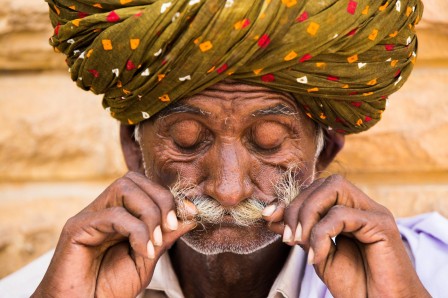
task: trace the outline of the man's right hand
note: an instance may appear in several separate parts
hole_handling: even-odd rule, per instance
[[[160,256],[180,237],[195,227],[195,223],[178,223],[176,216],[174,198],[169,190],[149,180],[143,175],[134,172],[130,172],[109,186],[99,197],[77,215],[68,220],[63,229],[51,263],[42,281],[32,297],[135,297],[146,288],[150,281],[156,264]]]

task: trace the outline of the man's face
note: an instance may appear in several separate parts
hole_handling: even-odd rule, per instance
[[[141,146],[147,177],[163,185],[172,186],[179,179],[183,185],[194,186],[187,196],[202,196],[210,200],[214,200],[224,207],[229,209],[252,197],[267,204],[275,203],[278,199],[274,188],[290,165],[297,165],[296,177],[298,183],[311,182],[314,174],[316,147],[316,127],[303,113],[288,95],[274,92],[266,88],[237,83],[220,83],[190,98],[186,99],[153,121],[147,121],[140,126]],[[193,231],[181,238],[191,247],[202,253],[213,254],[224,252],[251,253],[275,241],[278,237],[267,229],[262,222],[246,227],[236,226],[231,217],[225,218],[222,223],[214,225],[210,224],[200,225]]]

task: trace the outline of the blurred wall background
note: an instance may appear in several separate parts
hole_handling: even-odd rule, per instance
[[[52,30],[48,22],[47,5],[44,1],[14,0],[0,0],[0,234],[0,278],[19,268],[55,245],[61,228],[67,219],[92,201],[109,183],[126,172],[119,145],[118,124],[101,108],[101,97],[79,90],[70,79],[62,55],[54,54],[48,43]],[[424,17],[418,28],[420,50],[415,71],[404,88],[390,98],[390,104],[380,124],[364,134],[348,137],[345,149],[329,171],[343,173],[373,198],[389,207],[398,218],[435,210],[448,217],[448,2],[444,0],[427,0]]]

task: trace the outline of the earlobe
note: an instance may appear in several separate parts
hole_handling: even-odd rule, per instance
[[[139,144],[136,140],[134,135],[135,127],[134,125],[128,125],[120,124],[120,139],[122,150],[124,157],[125,161],[129,171],[133,171],[138,172],[144,174],[144,171],[142,155]]]
[[[325,139],[324,146],[320,154],[317,162],[316,167],[317,172],[320,172],[326,169],[343,147],[345,142],[345,136],[336,132],[325,129],[324,132],[324,137]]]

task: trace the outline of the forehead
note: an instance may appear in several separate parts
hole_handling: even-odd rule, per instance
[[[179,101],[168,107],[160,113],[160,116],[165,116],[177,113],[186,113],[195,114],[206,117],[216,117],[224,115],[231,116],[239,116],[243,118],[251,116],[255,117],[259,116],[276,114],[298,118],[304,118],[302,109],[296,103],[292,96],[287,93],[277,91],[264,87],[246,84],[233,81],[226,81],[214,85],[203,91],[197,94]]]

